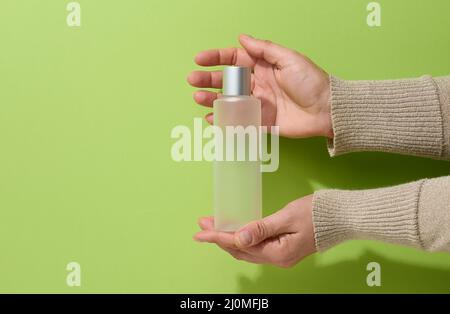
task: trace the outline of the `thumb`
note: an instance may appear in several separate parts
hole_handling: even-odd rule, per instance
[[[269,238],[274,237],[284,232],[288,232],[291,221],[289,221],[288,212],[281,210],[276,213],[259,220],[251,222],[239,230],[235,233],[234,238],[235,245],[239,248],[244,248],[253,246],[258,244]]]
[[[262,40],[254,38],[248,35],[240,35],[239,40],[241,44],[250,56],[260,59],[264,59],[266,62],[282,67],[288,63],[290,58],[289,57],[293,54],[292,50],[271,42],[267,40]]]

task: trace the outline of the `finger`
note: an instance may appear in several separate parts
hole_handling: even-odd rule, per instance
[[[214,114],[212,113],[210,113],[205,116],[205,120],[210,124],[212,125],[214,122]]]
[[[194,71],[189,74],[189,75],[187,79],[188,83],[193,86],[195,87],[206,88],[218,88],[218,89],[222,88],[222,71]]]
[[[235,258],[239,260],[245,260],[249,262],[256,263],[261,263],[261,261],[249,253],[240,250],[236,248],[228,247],[218,243],[215,244],[222,249],[227,252]],[[198,222],[199,226],[204,230],[213,230],[214,228],[214,218],[213,216],[209,216],[207,217],[201,217]]]
[[[198,224],[202,230],[214,230],[214,217],[210,216],[208,217],[201,217],[198,222]]]
[[[236,246],[240,248],[245,248],[253,246],[258,244],[262,242],[267,239],[274,237],[283,233],[291,232],[290,228],[292,224],[292,220],[291,215],[289,210],[283,210],[283,209],[271,215],[259,220],[251,222],[239,230],[234,234],[235,242]]]
[[[267,40],[262,40],[254,38],[248,35],[242,35],[238,38],[241,44],[250,56],[255,57],[253,58],[263,59],[269,63],[282,67],[286,65],[290,61],[293,51],[280,45],[271,42]]]
[[[260,250],[252,250],[256,253],[254,257],[250,252],[240,250],[234,247],[229,247],[224,245],[220,243],[216,243],[216,245],[225,251],[238,260],[244,260],[248,262],[259,264],[269,262],[267,259],[263,260],[258,256],[264,256]],[[199,226],[204,230],[213,230],[214,226],[214,218],[210,216],[211,217],[201,217],[198,222]],[[198,241],[202,239],[203,235],[199,236],[195,235],[194,239]]]
[[[254,263],[257,259],[256,256],[262,256],[265,250],[261,243],[255,247],[251,247],[247,250],[243,251],[236,248],[227,247],[220,244],[216,243],[218,247],[226,251],[235,257],[239,256],[243,257],[245,256],[244,260],[250,261]],[[202,230],[214,230],[214,216],[210,216],[206,217],[199,217],[198,224]],[[255,252],[255,256],[251,255]],[[258,261],[262,262],[259,258]],[[238,254],[242,252],[244,254]],[[262,247],[257,247],[260,246]]]
[[[241,249],[253,256],[268,263],[276,264],[280,262],[285,259],[285,255],[288,251],[288,244],[289,238],[293,235],[289,234],[283,234],[280,236],[267,239],[260,243],[254,246],[243,249]]]
[[[250,67],[254,65],[254,61],[253,60],[244,49],[240,48],[230,47],[232,48],[215,49],[211,50],[203,51],[197,54],[195,58],[195,62],[199,65],[204,66],[231,65],[246,66]]]
[[[291,250],[289,246],[290,237],[293,237],[293,234],[284,234],[279,237],[268,239],[254,246],[242,250],[254,258],[262,262],[280,266],[284,266],[291,265],[292,259]]]
[[[212,107],[213,105],[214,99],[215,101],[218,97],[218,94],[214,92],[200,90],[195,92],[194,91],[193,97],[195,102],[201,105],[208,107]]]
[[[243,260],[252,263],[259,264],[263,263],[263,261],[256,257],[255,257],[248,253],[237,249],[230,248],[224,247],[220,245],[217,244],[218,246],[219,247],[228,253],[236,259],[239,260]]]
[[[232,233],[220,232],[219,232],[212,230],[204,230],[199,232],[194,236],[194,240],[201,242],[215,243],[225,247],[234,248],[236,248],[233,235]]]

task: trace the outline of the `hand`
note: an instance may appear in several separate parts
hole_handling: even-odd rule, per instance
[[[214,222],[212,217],[201,218],[198,223],[202,230],[194,236],[195,241],[214,243],[237,259],[259,264],[273,264],[284,268],[291,267],[308,255],[316,252],[312,219],[312,195],[310,195],[292,202],[277,212],[260,220],[249,223],[235,233],[223,232],[214,231]]]
[[[269,41],[256,39],[246,35],[241,35],[239,39],[243,48],[229,48],[199,52],[194,61],[199,65],[204,66],[231,65],[253,67],[252,84],[253,95],[262,101],[262,124],[266,126],[279,126],[280,135],[288,137],[307,137],[318,136],[333,137],[329,103],[330,93],[330,84],[328,74],[318,67],[309,59],[296,51],[282,47]],[[188,81],[192,86],[202,88],[215,88],[220,89],[222,85],[222,71],[194,71],[188,77]],[[211,108],[213,103],[219,93],[203,90],[199,90],[194,93],[194,99],[197,103]],[[213,120],[212,113],[205,117],[210,124]]]

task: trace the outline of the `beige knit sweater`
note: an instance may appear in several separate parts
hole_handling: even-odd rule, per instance
[[[345,81],[331,76],[331,111],[334,137],[327,145],[331,156],[358,151],[382,151],[450,160],[450,76],[437,78],[425,76],[419,78],[383,81]],[[323,251],[346,240],[359,239],[377,240],[415,247],[430,251],[450,251],[450,176],[431,179],[426,179],[398,186],[367,190],[352,191],[338,190],[322,190],[314,193],[313,214],[316,246],[319,251]]]

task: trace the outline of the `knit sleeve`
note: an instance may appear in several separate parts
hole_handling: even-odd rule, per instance
[[[331,112],[334,137],[328,141],[328,148],[331,156],[360,151],[380,151],[444,159],[450,159],[450,77],[434,78],[427,76],[411,79],[374,81],[350,81],[342,80],[332,76],[330,80],[331,84]]]
[[[364,190],[323,190],[315,192],[313,200],[313,218],[316,246],[319,251],[324,251],[344,241],[357,239],[370,240],[375,240],[413,247],[430,251],[450,251],[450,176],[427,180],[422,180],[397,186]]]

